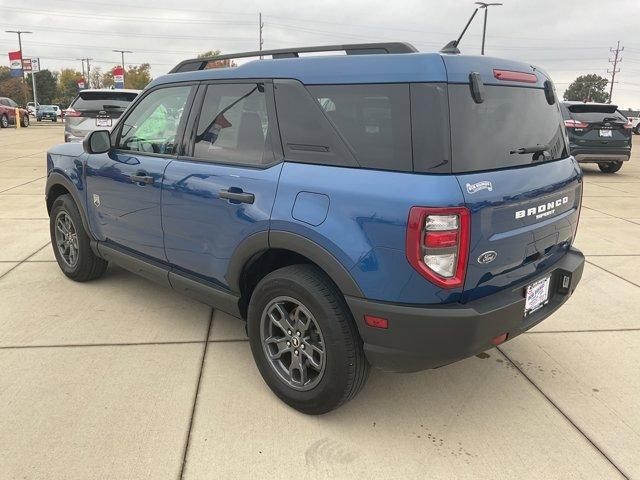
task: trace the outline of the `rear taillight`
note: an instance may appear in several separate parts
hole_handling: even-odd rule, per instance
[[[632,121],[629,119],[628,119],[626,124],[624,124],[623,128],[627,129],[631,129],[633,128]]]
[[[77,111],[71,108],[70,108],[66,110],[65,109],[64,116],[67,117],[80,117],[82,116],[82,112]]]
[[[572,120],[566,120],[565,119],[564,124],[566,128],[578,128],[576,129],[587,128],[590,124],[575,120],[570,119]]]
[[[463,285],[467,265],[470,229],[470,215],[468,209],[463,207],[447,208],[412,207],[409,215],[406,239],[406,256],[412,267],[428,280],[437,285],[444,288],[455,288]]]

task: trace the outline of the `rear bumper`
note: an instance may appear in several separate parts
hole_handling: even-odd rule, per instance
[[[571,153],[578,162],[585,163],[600,163],[612,161],[625,161],[629,160],[631,153],[631,147],[613,148],[601,147],[571,147]]]
[[[410,372],[439,367],[476,354],[493,347],[491,340],[505,333],[510,339],[531,328],[557,310],[572,294],[581,278],[584,264],[584,257],[580,251],[572,248],[563,258],[538,277],[552,274],[549,295],[549,303],[527,317],[523,316],[525,302],[524,288],[536,279],[531,279],[510,289],[464,304],[448,304],[440,306],[409,306],[377,302],[355,297],[346,297],[347,302],[353,314],[364,343],[365,354],[372,365],[387,371]],[[365,314],[389,319],[389,329],[370,328],[363,322]],[[566,288],[561,288],[564,276],[571,277]]]

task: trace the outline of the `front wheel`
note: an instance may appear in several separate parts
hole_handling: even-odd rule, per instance
[[[248,331],[252,353],[262,377],[271,389],[281,400],[302,413],[318,415],[331,411],[354,397],[364,385],[368,376],[369,365],[364,355],[362,343],[350,312],[341,293],[329,278],[314,265],[301,264],[285,267],[270,273],[259,282],[251,297],[248,314]]]
[[[28,115],[26,115],[22,117],[21,122],[22,127],[26,127],[25,128],[29,126],[29,119]]]
[[[0,116],[0,128],[8,128],[9,124],[9,121],[7,116],[3,114],[4,115]]]
[[[600,170],[604,173],[614,173],[620,170],[622,166],[623,162],[621,161],[613,161],[611,162],[603,163],[599,163],[598,166]]]
[[[62,195],[54,201],[50,214],[50,235],[55,257],[60,268],[67,277],[79,282],[93,280],[103,275],[107,267],[107,262],[96,256],[91,248],[90,239],[84,228],[78,208],[70,195]]]

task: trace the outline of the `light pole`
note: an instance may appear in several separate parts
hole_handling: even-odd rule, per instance
[[[478,2],[474,2],[480,6],[477,8],[484,9],[484,22],[483,27],[482,42],[481,55],[484,55],[485,45],[486,27],[487,23],[488,7],[493,6],[500,6],[504,4],[500,3],[494,3]]]
[[[134,53],[131,51],[114,49],[113,52],[117,52],[121,53],[122,66],[123,72],[123,87],[126,81],[125,75],[126,75],[125,71],[125,67],[124,54],[127,53]]]
[[[22,62],[23,55],[22,51],[21,36],[23,34],[31,34],[34,32],[29,31],[11,30],[6,31],[6,33],[14,33],[18,35],[19,48],[21,61]],[[23,94],[25,101],[25,106],[28,101],[27,94],[27,88],[26,83],[24,77],[24,73],[22,78],[23,90]],[[33,77],[33,71],[32,76],[34,92],[34,104],[36,103],[35,92],[35,77]]]

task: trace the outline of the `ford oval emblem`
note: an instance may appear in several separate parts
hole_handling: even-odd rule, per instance
[[[477,258],[477,262],[480,264],[487,264],[493,261],[494,261],[497,256],[497,252],[493,251],[487,251],[483,253]]]

